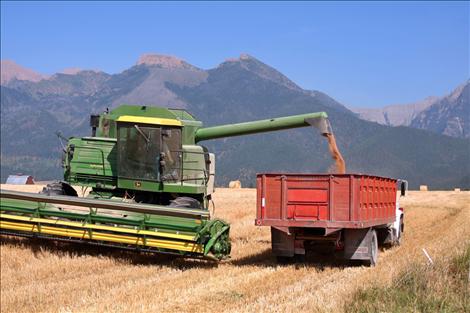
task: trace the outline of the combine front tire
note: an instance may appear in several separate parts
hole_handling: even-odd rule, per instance
[[[61,181],[55,181],[51,183],[46,185],[46,187],[43,187],[42,191],[38,193],[43,194],[50,196],[73,196],[77,197],[78,195],[76,191],[72,186],[65,182]]]
[[[175,199],[170,201],[170,207],[181,208],[191,208],[196,209],[200,208],[200,202],[197,200],[191,197],[178,197]]]

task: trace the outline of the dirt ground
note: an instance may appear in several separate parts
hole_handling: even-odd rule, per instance
[[[178,259],[151,255],[138,255],[117,250],[6,237],[1,237],[1,312],[101,312],[106,311],[133,312],[137,311],[154,312],[334,312],[341,311],[349,297],[357,288],[375,284],[386,284],[402,270],[414,263],[427,263],[422,251],[424,247],[434,259],[447,258],[462,247],[462,243],[470,241],[470,192],[412,192],[400,201],[405,210],[405,231],[403,245],[380,251],[378,267],[351,266],[337,261],[308,258],[305,264],[277,265],[270,252],[270,239],[269,228],[254,227],[256,190],[252,189],[218,189],[214,197],[216,205],[215,215],[231,222],[232,258],[217,265],[202,261]],[[22,190],[36,192],[42,188],[37,186],[22,186]],[[1,189],[11,189],[3,184]]]

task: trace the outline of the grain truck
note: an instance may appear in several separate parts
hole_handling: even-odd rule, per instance
[[[379,245],[400,245],[404,228],[404,213],[399,204],[397,188],[404,197],[407,187],[407,182],[386,177],[358,174],[303,174],[281,173],[263,173],[257,175],[257,210],[255,224],[259,226],[267,226],[271,227],[272,252],[280,262],[288,262],[302,257],[309,251],[318,251],[335,253],[346,260],[359,260],[373,267],[377,262]]]

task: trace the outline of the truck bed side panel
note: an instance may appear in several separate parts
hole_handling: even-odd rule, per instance
[[[362,228],[391,223],[395,217],[396,193],[396,180],[384,177],[356,174],[278,174],[257,174],[257,225],[264,225],[288,227],[323,227]]]

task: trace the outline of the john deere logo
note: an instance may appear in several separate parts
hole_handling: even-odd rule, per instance
[[[141,186],[141,182],[139,181],[135,181],[134,184],[136,188],[140,188]]]

